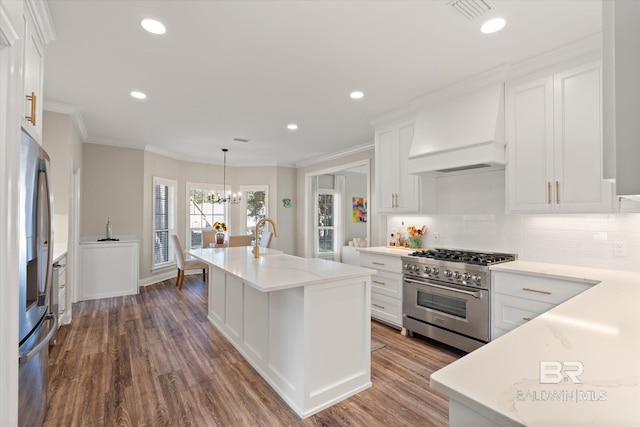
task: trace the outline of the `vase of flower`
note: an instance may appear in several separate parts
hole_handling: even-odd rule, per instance
[[[421,247],[422,240],[422,236],[427,233],[427,228],[425,224],[420,230],[414,226],[409,226],[407,229],[409,236],[408,241],[409,239],[409,248],[417,249]]]
[[[213,224],[213,228],[217,231],[216,236],[216,244],[220,244],[218,245],[224,244],[225,237],[225,233],[223,233],[227,230],[227,226],[225,222],[217,222],[217,221]]]

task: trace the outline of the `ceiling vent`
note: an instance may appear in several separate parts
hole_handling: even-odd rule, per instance
[[[447,4],[466,18],[470,20],[473,20],[483,15],[494,8],[487,0],[453,0]]]
[[[245,143],[249,142],[249,139],[237,138],[233,138],[234,141],[239,142]]]

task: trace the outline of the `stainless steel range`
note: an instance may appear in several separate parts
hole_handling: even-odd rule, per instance
[[[490,282],[489,265],[516,260],[517,255],[513,254],[444,249],[436,249],[415,252],[403,257],[403,333],[414,332],[468,352],[473,351],[490,341]]]

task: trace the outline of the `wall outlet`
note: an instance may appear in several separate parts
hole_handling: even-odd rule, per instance
[[[627,243],[624,241],[616,241],[614,244],[614,256],[621,257],[626,257],[627,255]]]
[[[439,242],[440,240],[440,234],[439,232],[435,232],[431,235],[433,235],[433,238],[435,242]]]

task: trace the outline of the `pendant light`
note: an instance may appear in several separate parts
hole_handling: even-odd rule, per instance
[[[211,203],[225,203],[236,204],[240,203],[241,199],[241,195],[233,192],[233,196],[230,191],[225,195],[226,187],[226,154],[228,151],[228,149],[224,148],[222,149],[224,158],[223,169],[223,189],[222,193],[216,192],[211,193],[208,197],[208,201]]]

